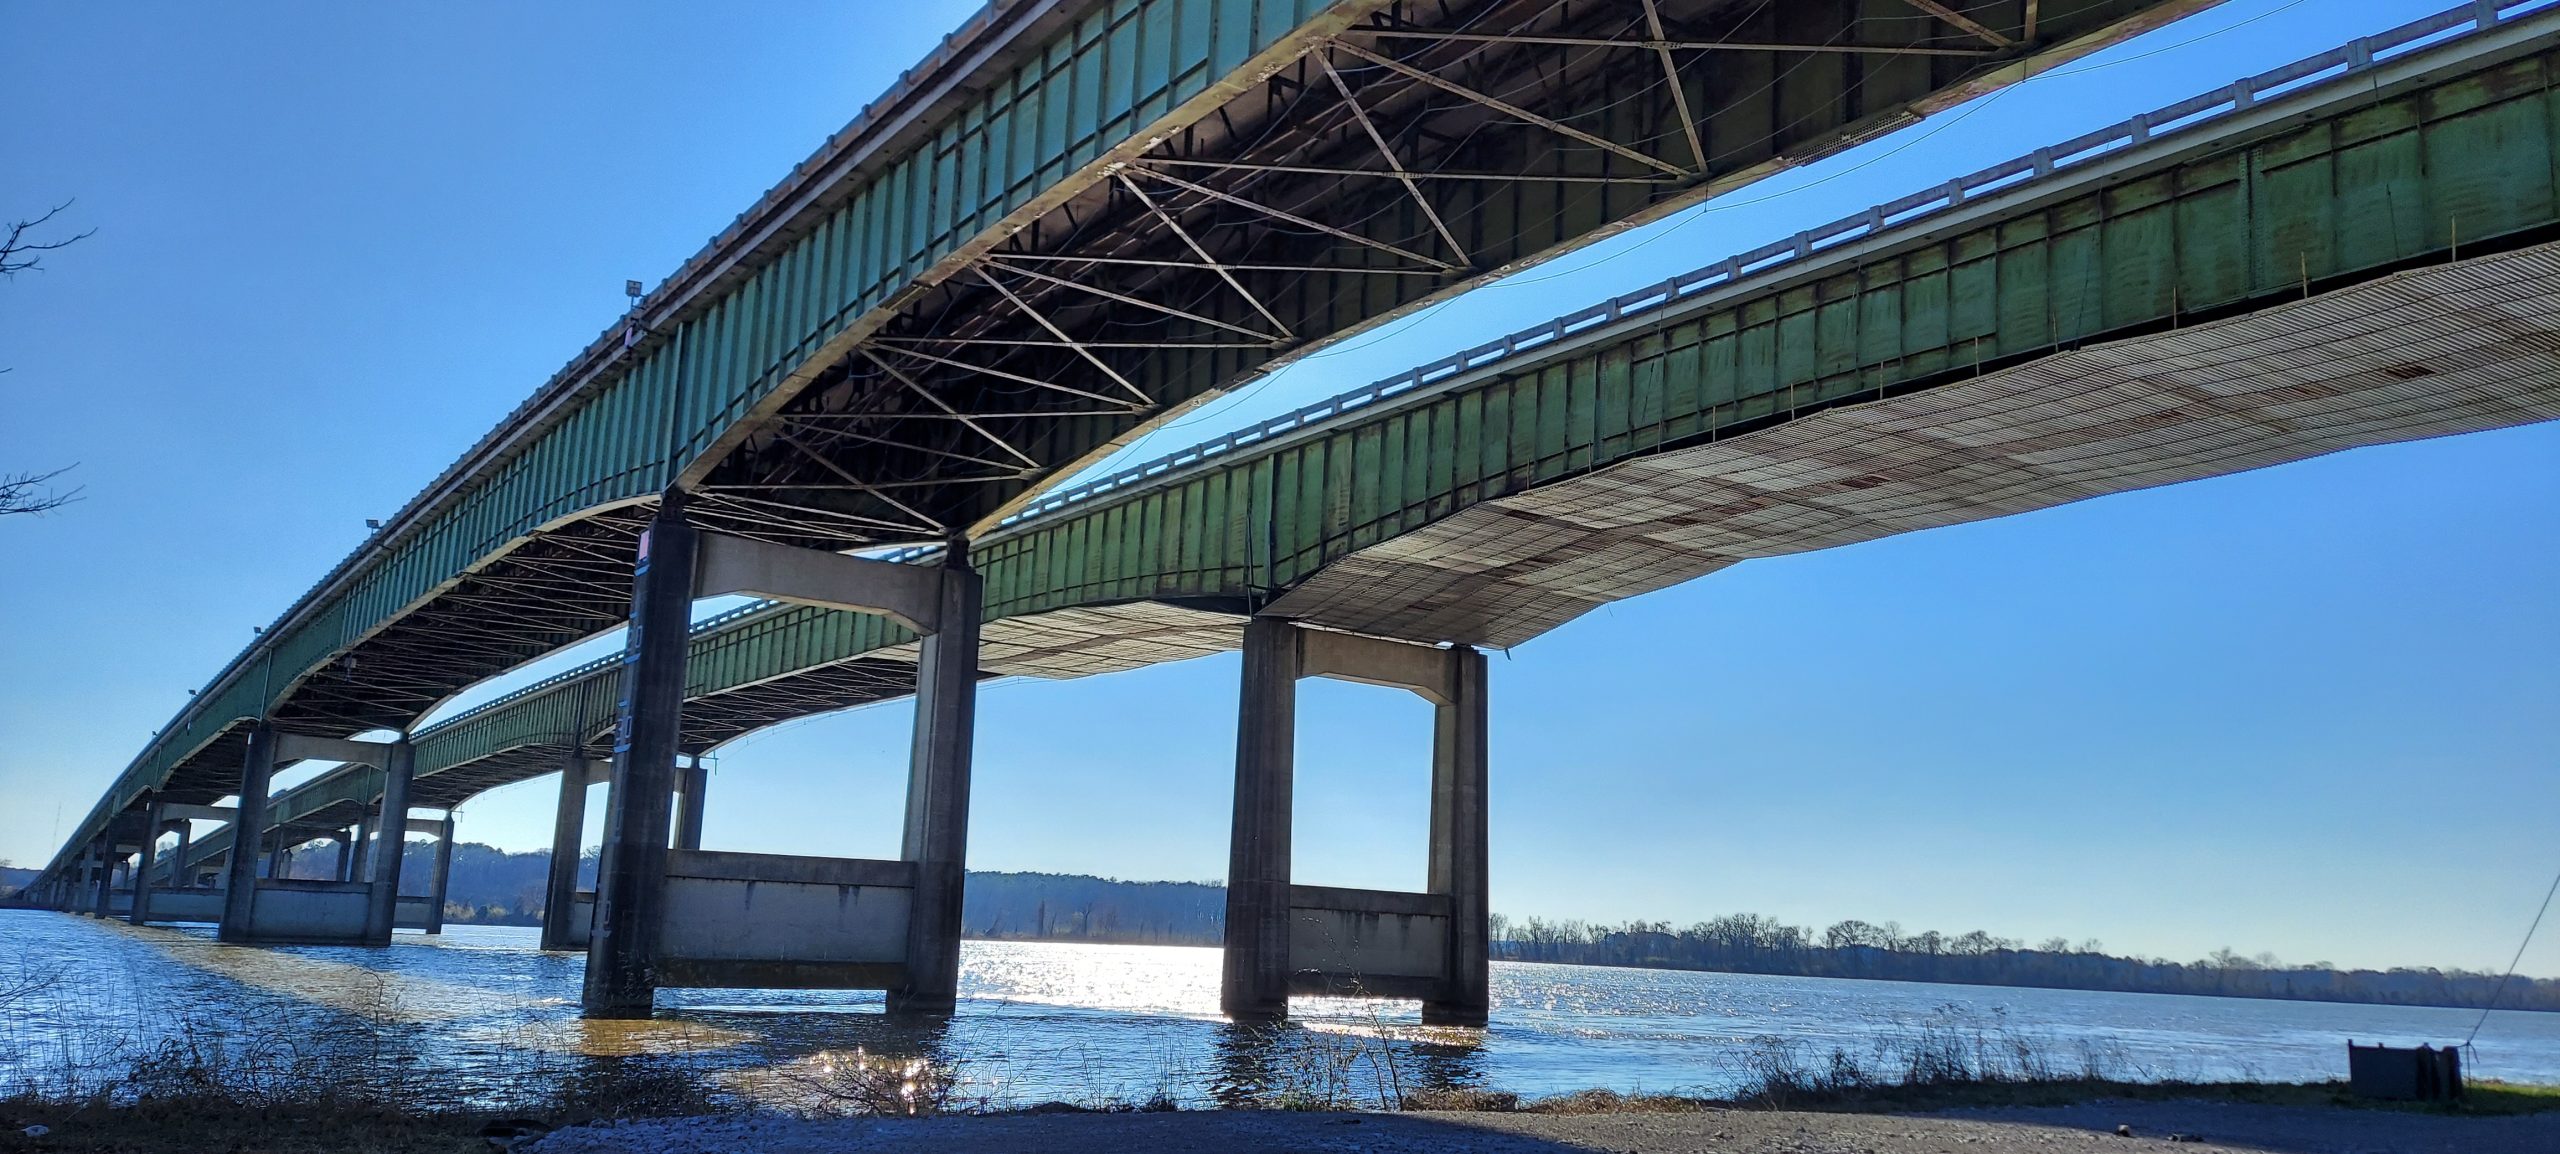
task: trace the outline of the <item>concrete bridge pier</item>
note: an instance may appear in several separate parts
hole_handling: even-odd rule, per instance
[[[235,827],[236,808],[159,802],[148,807],[149,837],[130,915],[134,924],[177,921],[218,922],[227,899],[219,884],[225,873],[217,872],[208,884],[207,867],[195,861],[193,850],[193,821],[211,820]],[[158,852],[158,837],[174,832],[176,842],[167,854]]]
[[[102,836],[91,848],[88,861],[84,867],[82,912],[94,917],[105,917],[109,902],[112,882],[112,870],[108,840]]]
[[[239,805],[232,813],[233,842],[219,928],[220,940],[232,943],[301,943],[387,946],[394,923],[414,753],[406,737],[390,742],[348,740],[278,732],[263,724],[252,729],[244,763]],[[372,874],[369,880],[310,880],[285,877],[284,856],[304,832],[276,830],[269,877],[258,877],[257,862],[267,838],[268,786],[276,763],[301,760],[331,760],[375,767],[383,772],[383,789],[373,846],[364,859]]]
[[[612,760],[612,772],[581,1012],[589,1018],[639,1018],[654,1013],[658,925],[664,900],[675,759],[679,753],[687,638],[694,584],[696,533],[685,517],[683,492],[670,489],[639,543]]]
[[[363,923],[363,940],[368,945],[387,946],[392,938],[409,821],[410,797],[414,763],[414,748],[405,738],[389,744],[372,763],[383,770],[384,778],[376,830],[376,844],[368,859],[372,874]],[[365,761],[362,756],[342,760]]]
[[[1483,1025],[1488,1005],[1487,788],[1487,667],[1483,653],[1467,646],[1442,648],[1311,629],[1283,618],[1257,617],[1246,624],[1221,995],[1222,1010],[1239,1021],[1284,1018],[1290,994],[1359,994],[1420,999],[1426,1024]],[[1427,892],[1420,894],[1294,885],[1291,876],[1296,682],[1318,676],[1407,689],[1436,705]]]
[[[955,543],[951,549],[958,566],[938,569],[928,599],[933,616],[919,619],[921,635],[913,739],[901,859],[914,867],[909,906],[905,981],[888,991],[887,1006],[892,1012],[949,1013],[956,1000],[965,877],[965,855],[982,607],[982,579],[966,567],[965,544]]]
[[[584,950],[589,948],[596,894],[577,888],[589,789],[598,782],[610,784],[611,762],[588,759],[582,750],[574,750],[564,756],[546,888],[542,944],[544,950]],[[701,837],[701,798],[707,791],[707,772],[697,757],[675,777],[677,809],[673,824],[672,849],[699,850]]]
[[[269,788],[274,766],[276,731],[263,721],[249,730],[234,818],[232,847],[227,865],[225,901],[216,936],[224,943],[244,944],[251,941],[251,928],[258,888],[258,862],[266,818]]]
[[[548,872],[540,949],[551,951],[587,948],[592,921],[594,894],[577,890],[588,792],[592,785],[610,772],[610,763],[591,762],[582,750],[573,748],[564,756]]]
[[[372,806],[367,806],[356,823],[351,861],[348,876],[350,880],[360,880],[370,876],[371,864],[372,841],[378,822]]]
[[[145,801],[144,806],[144,822],[139,844],[139,855],[132,873],[132,894],[128,915],[130,924],[142,925],[147,923],[153,886],[152,877],[156,863],[157,841],[166,831],[161,808],[157,802]]]
[[[680,850],[700,850],[702,840],[704,795],[707,785],[707,771],[699,756],[688,757],[676,780],[677,808],[674,820],[672,848]]]
[[[449,881],[454,849],[455,820],[449,811],[437,824],[437,855],[428,896],[428,915],[423,929],[427,934],[440,935],[444,926],[444,912],[449,889]]]
[[[643,540],[636,579],[582,1009],[591,1018],[646,1017],[661,985],[884,989],[895,1012],[947,1012],[955,999],[982,584],[956,541],[940,567],[897,564],[696,531],[685,519],[683,494],[668,493]],[[678,771],[689,610],[693,599],[740,594],[888,616],[920,637],[916,725],[901,853],[896,861],[717,852],[699,850],[703,786],[699,762]],[[555,822],[555,853],[569,859],[574,802],[564,793]],[[576,932],[573,902],[568,925],[546,939],[565,943]],[[555,896],[569,885],[560,861],[551,880]],[[681,785],[688,798],[680,821],[672,802]]]

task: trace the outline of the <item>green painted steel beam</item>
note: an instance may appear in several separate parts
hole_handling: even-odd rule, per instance
[[[102,798],[84,830],[127,808],[235,729],[311,689],[309,679],[541,531],[648,500],[671,483],[700,481],[762,421],[934,282],[1101,181],[1118,165],[1216,110],[1307,50],[1381,10],[1384,0],[1029,0],[992,6],[642,303],[631,325],[606,334],[305,597],[150,743]],[[1856,62],[1821,54],[1783,70],[1754,56],[1692,78],[1708,165],[1670,185],[1523,186],[1497,195],[1465,185],[1477,275],[1435,287],[1371,279],[1304,300],[1306,350],[1460,290],[1497,269],[1544,258],[1995,87],[2212,0],[2097,0],[2045,15],[2041,34],[1978,66],[1929,56]],[[1167,559],[1201,581],[1245,572],[1243,535],[1212,542],[1208,527],[1254,506],[1252,493],[1233,488],[1152,498],[1151,507],[1118,513],[1126,528],[1089,529],[1086,546],[1114,558],[1105,585],[1135,587]],[[1187,403],[1280,362],[1261,352],[1158,357],[1141,375],[1162,403],[1125,421],[1059,420],[1041,436],[1065,470]],[[1346,491],[1341,504],[1302,505],[1298,495],[1348,483],[1349,456],[1308,474],[1305,461],[1274,462],[1264,501],[1297,532],[1321,533],[1344,518],[1377,525],[1403,488]],[[1645,138],[1654,104],[1609,100],[1592,123],[1623,139]],[[1815,44],[1834,31],[1835,16],[1806,10],[1770,18]],[[1303,550],[1262,560],[1264,586],[1304,560]],[[983,512],[992,518],[1025,494],[1017,490]],[[1429,456],[1411,460],[1412,480],[1429,472]],[[2024,5],[2010,4],[1995,19],[2019,21]]]
[[[2362,75],[2294,99],[2320,106],[2307,118],[2272,102],[2244,131],[2125,151],[1942,216],[1678,300],[1675,281],[1650,311],[1630,312],[1480,370],[1455,373],[1370,408],[1039,515],[1001,531],[976,550],[990,622],[1090,606],[1144,601],[1262,603],[1351,554],[1488,501],[1827,408],[1944,384],[2095,341],[2207,321],[2393,271],[2550,236],[2560,225],[2560,51],[2551,43],[2560,17],[2543,17],[2495,62],[2437,69],[2389,86],[2361,88]],[[695,636],[688,696],[703,700],[880,653],[913,639],[876,617],[780,605],[741,611]],[[588,741],[612,723],[612,668],[604,662],[421,731],[421,781],[518,749]]]

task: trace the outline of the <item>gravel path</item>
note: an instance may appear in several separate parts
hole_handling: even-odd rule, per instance
[[[535,1154],[822,1154],[892,1150],[928,1154],[1019,1151],[1046,1154],[1111,1154],[1140,1150],[1170,1154],[1327,1154],[1356,1151],[1509,1154],[2033,1154],[2082,1151],[2295,1154],[2560,1154],[2560,1113],[2500,1118],[2461,1118],[2379,1111],[2205,1103],[2097,1103],[2070,1107],[1957,1112],[1920,1116],[1734,1110],[1699,1114],[1546,1115],[1458,1113],[1366,1114],[1241,1112],[1010,1115],[913,1120],[800,1121],[768,1114],[648,1121],[567,1129],[517,1149]],[[2115,1133],[2119,1124],[2133,1127],[2131,1139]]]

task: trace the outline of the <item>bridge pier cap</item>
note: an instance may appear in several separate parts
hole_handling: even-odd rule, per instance
[[[1482,652],[1466,646],[1444,648],[1315,629],[1278,617],[1257,617],[1246,623],[1221,995],[1222,1010],[1237,1021],[1284,1018],[1291,993],[1359,992],[1421,999],[1426,1023],[1481,1026],[1488,1007],[1489,906],[1487,896],[1487,666]],[[1318,676],[1405,689],[1435,704],[1428,891],[1421,895],[1297,886],[1291,880],[1296,681]]]
[[[756,985],[780,972],[802,985],[887,988],[892,1011],[948,1013],[956,996],[982,582],[968,566],[966,541],[954,541],[939,566],[897,564],[695,530],[686,520],[682,495],[671,491],[644,537],[634,594],[582,1013],[591,1018],[647,1017],[661,985]],[[900,864],[905,869],[862,873],[870,889],[904,890],[905,909],[869,928],[904,938],[900,957],[692,957],[707,947],[696,934],[668,936],[670,864],[686,863],[687,902],[728,899],[720,885],[729,869],[699,851],[700,782],[694,782],[679,832],[674,806],[690,604],[695,598],[744,595],[886,616],[919,635],[916,724]],[[563,793],[554,841],[564,837],[574,803]],[[845,940],[810,936],[806,949],[842,952]],[[680,834],[683,844],[670,851],[670,834]]]

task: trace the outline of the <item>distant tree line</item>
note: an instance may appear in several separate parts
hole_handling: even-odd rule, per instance
[[[1081,875],[973,871],[967,876],[963,913],[964,933],[971,937],[1006,940],[1055,940],[1168,945],[1216,945],[1222,941],[1224,886],[1212,882],[1132,882]]]
[[[2383,1004],[2482,1008],[2491,1002],[2504,1009],[2560,1010],[2560,980],[2516,977],[2501,988],[2501,975],[2454,969],[2340,970],[2323,961],[2291,966],[2266,953],[2245,957],[2225,948],[2192,963],[2109,955],[2095,939],[2074,944],[2056,937],[2032,946],[1977,930],[1952,936],[1934,930],[1908,934],[1897,924],[1846,920],[1819,932],[1753,914],[1734,914],[1676,929],[1670,923],[1634,921],[1620,926],[1495,916],[1493,957],[1506,960],[1784,975]]]
[[[1594,923],[1494,916],[1492,956],[1501,960],[1801,976],[2470,1008],[2560,1010],[2560,980],[2517,977],[2501,986],[2500,975],[2456,969],[2340,970],[2323,961],[2291,966],[2266,953],[2246,957],[2226,948],[2191,963],[2110,955],[2097,940],[2027,943],[1978,930],[1956,935],[1848,919],[1818,932],[1754,914],[1733,914],[1678,929],[1665,922]],[[973,938],[1215,946],[1222,941],[1224,888],[1216,883],[1123,881],[1082,875],[972,871],[965,886],[964,933]],[[457,845],[447,892],[448,923],[538,925],[545,897],[549,856],[546,850],[514,853],[467,841]],[[433,843],[418,841],[404,855],[404,892],[423,893],[432,882]],[[294,863],[297,876],[325,877],[334,855],[324,850],[304,854]],[[0,896],[33,878],[34,870],[0,870]],[[597,856],[590,851],[581,862],[581,886],[592,888]]]
[[[1222,940],[1224,888],[1214,883],[1130,882],[1080,875],[972,871],[966,881],[963,914],[964,932],[973,937],[1018,940],[1055,940],[1145,944],[1216,945]],[[447,887],[446,919],[449,924],[540,925],[548,886],[549,853],[545,850],[509,852],[479,843],[457,843]],[[432,885],[433,843],[414,840],[403,858],[403,892],[423,893]],[[295,874],[325,877],[333,854],[321,849],[297,860]],[[590,850],[581,857],[580,887],[593,888],[598,854]]]

